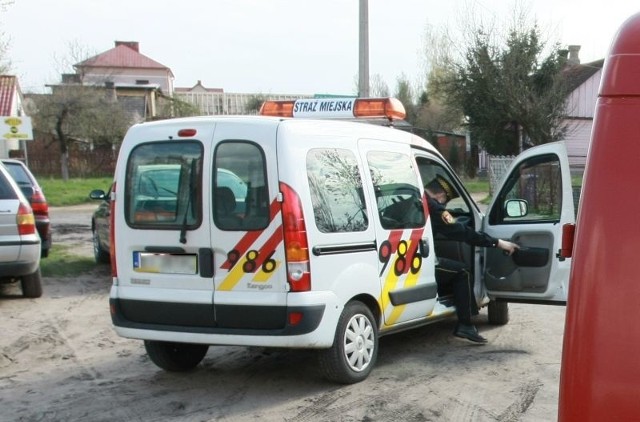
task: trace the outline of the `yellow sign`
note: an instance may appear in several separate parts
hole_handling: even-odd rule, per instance
[[[0,132],[2,139],[8,140],[12,139],[25,140],[33,140],[33,133],[32,129],[31,118],[26,116],[5,116],[0,118]]]

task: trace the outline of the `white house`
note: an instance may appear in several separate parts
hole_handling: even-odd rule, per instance
[[[569,67],[565,70],[570,90],[566,105],[566,112],[565,123],[568,129],[565,140],[571,166],[577,169],[583,169],[586,162],[586,157],[590,141],[595,108],[604,60],[600,60],[589,63],[581,64],[578,57],[579,46],[569,46]]]
[[[0,116],[24,116],[22,94],[19,85],[18,80],[15,76],[7,75],[0,75]],[[14,153],[20,150],[20,141],[17,139],[0,139],[0,158],[8,158],[13,150]]]

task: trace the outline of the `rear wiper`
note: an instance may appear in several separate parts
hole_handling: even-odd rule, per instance
[[[195,193],[195,188],[196,160],[192,160],[189,178],[189,185],[187,201],[183,220],[180,232],[179,242],[182,244],[186,244],[186,235],[188,223],[188,214],[190,209],[192,205],[192,198]]]

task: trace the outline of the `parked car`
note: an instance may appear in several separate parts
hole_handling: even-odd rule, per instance
[[[89,197],[92,199],[101,201],[97,209],[93,213],[91,221],[92,237],[94,256],[96,263],[110,263],[110,257],[109,235],[110,227],[110,200],[111,186],[107,192],[97,189],[90,192]]]
[[[4,165],[0,164],[0,283],[8,283],[21,282],[23,296],[33,298],[42,296],[42,290],[40,269],[41,241],[36,229],[36,221],[30,205],[27,199]]]
[[[47,257],[51,248],[52,240],[48,204],[44,193],[37,180],[26,165],[22,161],[14,159],[2,159],[2,162],[21,190],[29,202],[31,206],[35,219],[38,233],[41,239],[41,257]]]

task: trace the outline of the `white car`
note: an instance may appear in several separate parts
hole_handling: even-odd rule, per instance
[[[31,206],[4,166],[0,163],[0,283],[6,283],[21,282],[24,297],[41,297],[42,291],[40,268],[41,240],[36,228],[35,220]]]

